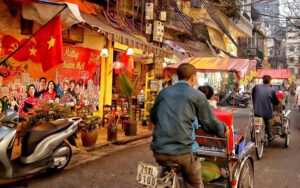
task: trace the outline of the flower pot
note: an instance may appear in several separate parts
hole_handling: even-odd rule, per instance
[[[136,136],[137,134],[137,121],[135,120],[129,120],[127,121],[126,122],[124,128],[125,135],[128,136]]]
[[[117,126],[108,126],[107,133],[107,141],[116,141],[117,139],[117,133],[118,131]]]
[[[85,147],[93,146],[96,142],[98,137],[98,129],[94,128],[96,129],[90,130],[82,129],[81,131],[81,135],[82,145]]]

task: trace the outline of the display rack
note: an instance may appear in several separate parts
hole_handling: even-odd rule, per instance
[[[145,92],[145,103],[144,118],[148,118],[150,115],[151,108],[152,108],[154,104],[155,98],[159,90],[159,85],[157,80],[155,80],[154,72],[153,68],[152,70],[149,70],[146,74]]]

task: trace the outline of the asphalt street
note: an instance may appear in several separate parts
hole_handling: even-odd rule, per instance
[[[155,164],[149,146],[150,139],[148,139],[124,150],[114,152],[99,159],[80,166],[65,170],[58,174],[51,175],[47,174],[42,174],[30,179],[28,183],[28,187],[33,188],[50,188],[54,187],[61,188],[124,188],[142,187],[135,182],[137,165],[139,161]],[[257,161],[254,154],[253,157],[255,160],[255,188],[296,188],[300,187],[300,126],[300,112],[294,109],[291,118],[291,134],[290,147],[286,149],[283,147],[284,143],[284,140],[279,138],[273,141],[268,148],[265,149],[262,160]],[[245,109],[235,111],[235,115],[234,120],[235,128],[244,131],[249,119],[249,110]],[[22,181],[13,184],[7,185],[4,187],[11,188],[23,187]]]

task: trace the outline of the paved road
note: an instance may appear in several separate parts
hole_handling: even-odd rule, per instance
[[[132,147],[132,148],[110,154],[98,160],[62,172],[51,176],[47,174],[36,177],[29,181],[29,188],[50,188],[54,187],[61,188],[86,188],[127,188],[140,187],[135,183],[136,169],[138,161],[142,161],[150,163],[154,163],[151,152],[150,152],[148,143]],[[255,188],[296,188],[300,187],[300,125],[300,112],[294,111],[291,120],[292,120],[291,129],[292,134],[290,146],[287,150],[283,148],[283,140],[279,139],[274,141],[265,151],[263,158],[259,161],[255,161]],[[245,110],[240,110],[235,115],[235,123],[239,129],[243,129],[248,121],[249,111]],[[21,187],[21,183],[17,183],[4,187],[11,188]]]

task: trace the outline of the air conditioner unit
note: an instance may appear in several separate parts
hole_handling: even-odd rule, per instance
[[[146,11],[145,15],[145,19],[148,20],[153,20],[153,3],[146,3],[146,8],[145,8],[146,10],[145,13]]]
[[[162,21],[166,21],[167,14],[166,11],[161,11],[159,15],[159,20]]]
[[[152,23],[146,23],[146,34],[151,35],[152,33]]]
[[[163,41],[164,29],[164,23],[160,21],[154,21],[153,36],[153,40],[158,42],[162,42]]]

